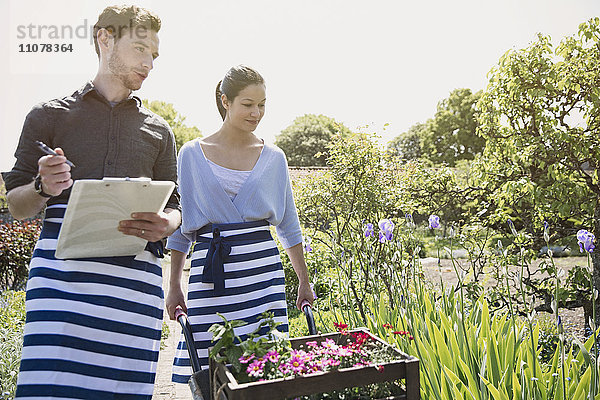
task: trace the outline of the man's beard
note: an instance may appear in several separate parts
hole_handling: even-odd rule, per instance
[[[108,67],[115,77],[117,77],[127,89],[132,90],[137,90],[141,88],[141,84],[138,80],[131,77],[131,68],[125,65],[117,53],[117,49],[116,46],[108,61]]]

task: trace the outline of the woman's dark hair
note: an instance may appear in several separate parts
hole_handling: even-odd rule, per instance
[[[218,83],[216,89],[216,101],[219,112],[225,121],[226,111],[222,103],[221,95],[225,94],[227,98],[231,103],[240,92],[247,87],[254,84],[265,84],[263,77],[255,70],[245,65],[237,65],[239,66],[232,67],[226,74],[223,80]]]

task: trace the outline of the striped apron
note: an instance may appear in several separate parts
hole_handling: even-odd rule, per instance
[[[136,256],[59,260],[54,257],[57,239],[66,205],[52,205],[47,208],[40,238],[37,242],[31,262],[26,295],[26,318],[22,356],[16,394],[17,399],[152,399],[160,343],[163,311],[162,271],[158,258],[146,249]]]
[[[238,223],[210,224],[198,230],[192,256],[187,298],[188,316],[192,328],[195,346],[202,368],[208,368],[208,349],[212,344],[212,333],[207,331],[211,325],[223,321],[216,313],[220,313],[228,320],[242,320],[248,324],[235,329],[237,335],[243,340],[257,329],[260,322],[260,314],[267,310],[274,314],[276,322],[281,322],[278,330],[288,333],[288,325],[284,273],[277,246],[271,235],[269,223],[265,220]],[[186,344],[182,334],[174,362],[172,381],[179,383],[187,383],[192,373]],[[266,326],[259,334],[265,335],[267,331]]]

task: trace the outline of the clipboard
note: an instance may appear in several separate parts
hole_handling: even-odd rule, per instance
[[[145,249],[147,240],[134,236],[124,234],[117,230],[119,221],[131,219],[131,212],[158,212],[163,210],[175,186],[173,181],[153,181],[148,178],[105,178],[101,180],[84,179],[75,181],[73,185],[58,238],[55,257],[60,259],[121,256],[136,255]]]

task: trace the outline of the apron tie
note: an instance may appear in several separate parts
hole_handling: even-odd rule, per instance
[[[215,293],[220,294],[224,293],[225,284],[224,261],[231,252],[231,244],[226,242],[226,237],[220,236],[220,229],[216,227],[213,230],[213,237],[210,242],[209,248],[201,278],[202,283],[214,283],[214,289]]]

